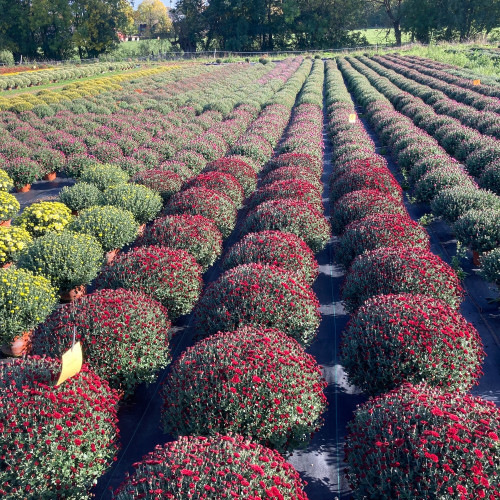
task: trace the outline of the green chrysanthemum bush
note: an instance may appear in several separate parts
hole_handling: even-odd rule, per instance
[[[380,295],[367,300],[356,312],[351,319],[344,333],[341,347],[343,364],[351,383],[371,394],[379,394],[393,389],[405,382],[416,384],[422,382],[451,391],[465,392],[478,383],[484,354],[481,340],[475,328],[465,320],[463,316],[443,301],[422,295],[408,294]]]
[[[320,428],[323,422],[321,415],[326,409],[326,398],[322,392],[326,384],[323,379],[318,364],[297,342],[278,330],[249,327],[243,327],[233,332],[219,333],[190,347],[175,363],[163,387],[163,403],[162,420],[165,431],[174,435],[211,435],[223,432],[229,432],[249,436],[257,442],[283,453],[288,453],[295,449],[306,447],[314,433]]]
[[[100,204],[102,200],[102,193],[94,184],[90,184],[86,182],[80,182],[72,186],[64,186],[59,195],[59,200],[72,210],[74,213]]]
[[[443,189],[456,186],[467,186],[465,185],[475,186],[473,179],[469,176],[457,165],[454,165],[449,167],[439,167],[430,171],[421,177],[414,187],[414,194],[417,200],[421,202],[429,202]]]
[[[348,310],[352,312],[362,305],[365,300],[377,295],[405,293],[420,294],[442,300],[457,310],[462,300],[463,292],[460,282],[454,270],[438,256],[425,249],[413,247],[383,247],[358,256],[351,265],[342,287],[342,297]]]
[[[344,195],[332,206],[330,222],[334,233],[341,234],[350,223],[364,218],[371,215],[380,214],[395,214],[405,216],[409,216],[401,200],[396,199],[389,195],[376,190],[359,190]]]
[[[35,238],[51,232],[61,232],[71,222],[72,218],[71,210],[65,205],[59,202],[38,202],[32,204],[23,211],[22,214],[13,221],[15,225],[25,229]]]
[[[20,227],[6,227],[0,226],[0,266],[7,263],[15,261],[20,252],[32,241],[31,235],[24,229]]]
[[[201,275],[202,270],[193,257],[187,252],[183,250],[156,246],[140,246],[117,256],[113,262],[104,268],[96,283],[98,289],[114,289],[123,288],[143,293],[160,302],[167,310],[170,318],[175,319],[184,314],[189,313],[198,299],[202,285]]]
[[[157,169],[155,170],[148,170],[136,173],[131,179],[130,181],[134,183],[143,185],[154,191],[158,192],[162,198],[163,202],[166,203],[172,195],[180,191],[182,184],[182,180],[181,176],[174,172]]]
[[[113,206],[95,206],[84,210],[66,228],[77,233],[89,234],[97,239],[105,252],[121,248],[135,240],[137,236],[139,225],[130,211]]]
[[[468,211],[457,220],[453,227],[455,233],[458,240],[465,245],[480,253],[486,252],[494,249],[500,247],[500,207],[487,209],[473,209]]]
[[[0,189],[0,223],[4,221],[8,221],[17,214],[20,208],[20,204],[17,200],[14,195]]]
[[[87,234],[80,234],[69,231],[65,231],[61,233],[49,233],[35,240],[19,255],[18,266],[49,278],[54,286],[63,294],[78,286],[89,284],[98,275],[103,259],[103,250],[96,238]]]
[[[493,283],[500,284],[500,247],[483,254],[481,260],[481,275],[488,281]]]
[[[304,241],[294,234],[278,231],[263,231],[248,234],[228,250],[221,263],[222,268],[226,270],[241,265],[255,263],[279,267],[289,271],[295,272],[304,279],[307,283],[312,284],[318,275],[318,264],[311,250]]]
[[[452,158],[447,155],[432,155],[418,161],[409,168],[409,182],[412,187],[426,174],[437,168],[449,169],[458,166],[458,163]]]
[[[242,224],[242,234],[247,234],[251,232],[258,232],[268,230],[276,230],[295,234],[307,244],[314,253],[318,252],[324,248],[331,236],[329,224],[324,216],[308,203],[291,199],[279,199],[265,202],[260,204],[247,215]]]
[[[181,214],[162,217],[155,220],[153,224],[145,229],[144,233],[137,241],[137,245],[150,245],[165,246],[185,250],[191,254],[205,271],[213,264],[222,251],[222,235],[214,223],[214,222],[200,215]]]
[[[100,191],[103,191],[110,187],[127,183],[129,179],[129,174],[117,166],[109,164],[96,164],[87,166],[80,175],[79,180],[80,181],[95,185]]]
[[[228,237],[234,229],[236,222],[237,211],[235,205],[229,197],[217,191],[198,187],[195,187],[190,189],[180,192],[172,196],[165,208],[164,215],[179,215],[183,214],[200,215],[213,221],[222,234],[224,238]]]
[[[14,188],[14,182],[4,169],[0,169],[0,191],[7,191],[7,192]]]
[[[200,335],[209,336],[221,331],[231,331],[243,326],[251,325],[278,329],[306,346],[313,341],[320,323],[319,302],[311,288],[294,273],[272,266],[257,264],[245,264],[226,271],[219,279],[208,286],[195,309],[196,326]]]
[[[0,269],[0,343],[10,343],[17,336],[32,329],[46,318],[57,305],[56,291],[47,278],[36,275],[27,270],[11,268]]]
[[[115,206],[124,210],[131,212],[136,220],[140,224],[145,224],[151,220],[159,213],[162,208],[163,204],[162,198],[160,194],[140,184],[121,184],[121,185],[110,187],[104,191],[102,199],[102,204]]]
[[[486,166],[479,180],[479,184],[482,188],[490,190],[494,192],[498,195],[500,195],[500,157]]]
[[[308,500],[303,484],[298,473],[279,453],[241,436],[227,436],[217,435],[209,438],[187,436],[161,446],[157,446],[155,450],[144,457],[143,461],[136,463],[134,473],[126,479],[114,494],[114,500],[129,500],[145,498],[152,493],[171,499],[192,498],[218,499],[226,497],[235,499],[244,498],[252,499],[263,498],[271,498],[287,500]]]
[[[384,247],[417,247],[429,250],[430,246],[429,237],[424,228],[408,216],[396,214],[375,214],[353,222],[348,225],[339,240],[336,250],[336,257],[346,269],[357,256],[374,249]]]
[[[63,498],[87,498],[90,490],[97,480],[111,464],[117,452],[118,433],[117,414],[118,395],[86,365],[75,375],[59,386],[54,386],[61,371],[61,364],[59,360],[35,356],[0,364],[0,444],[3,453],[0,459],[0,494],[5,498],[32,498],[47,500]]]
[[[355,499],[375,498],[380,499],[405,498],[432,499],[466,499],[497,498],[500,494],[499,468],[500,456],[500,412],[494,403],[473,396],[454,393],[444,393],[441,389],[420,385],[403,384],[400,388],[379,397],[371,399],[356,410],[354,418],[347,427],[349,431],[346,442],[347,477]]]
[[[453,223],[468,211],[474,209],[500,208],[500,197],[489,191],[478,189],[473,185],[466,184],[444,189],[435,196],[431,203],[431,209],[433,214],[444,219],[449,223]]]
[[[157,372],[167,366],[170,362],[169,343],[171,336],[171,326],[166,309],[159,303],[144,294],[123,289],[109,290],[104,289],[60,307],[40,325],[35,330],[32,337],[32,353],[60,359],[63,353],[71,347],[74,331],[76,340],[81,342],[85,360],[93,371],[102,378],[108,381],[112,387],[129,396],[140,383],[150,383],[155,381]]]

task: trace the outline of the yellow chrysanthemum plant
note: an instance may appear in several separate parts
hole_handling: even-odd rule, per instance
[[[4,227],[0,226],[0,268],[15,261],[18,255],[32,240],[32,238],[28,231],[21,227]]]
[[[8,221],[14,217],[18,212],[20,208],[20,205],[16,198],[11,194],[4,191],[0,190],[0,224],[5,221]]]
[[[33,204],[24,210],[22,214],[17,218],[13,222],[15,226],[23,227],[35,238],[50,232],[61,232],[72,219],[71,211],[65,204],[58,202],[39,202]]]

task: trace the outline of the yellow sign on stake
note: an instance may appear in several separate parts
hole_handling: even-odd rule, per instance
[[[355,123],[357,118],[356,114],[350,114],[349,117],[349,123]]]
[[[68,379],[77,374],[81,370],[83,362],[83,355],[81,346],[81,342],[76,342],[72,347],[62,355],[62,368],[61,373],[58,380],[56,384],[58,386]]]
[[[476,85],[480,85],[481,81],[480,83],[480,79],[475,79],[477,80],[473,80],[473,85],[478,86]]]

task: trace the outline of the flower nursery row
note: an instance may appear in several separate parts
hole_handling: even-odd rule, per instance
[[[448,113],[455,116],[455,112],[464,117],[463,120],[474,126],[475,115],[470,110],[449,99],[439,100],[434,105],[425,104],[423,100],[399,89],[391,80],[396,80],[400,81],[403,77],[393,72],[395,76],[390,78],[381,77],[373,68],[377,64],[365,58],[361,61],[357,59],[349,59],[354,67],[360,72],[404,114],[410,117],[418,127],[425,129],[430,135],[434,136],[438,143],[459,161],[463,161],[470,174],[482,178],[481,182],[486,187],[495,188],[498,169],[496,167],[500,158],[500,143],[494,138],[482,135],[472,128],[462,126],[459,120],[449,117],[439,116],[432,108],[437,108],[438,113]],[[434,91],[425,86],[420,86],[425,94],[424,101],[433,101]],[[485,112],[477,112],[483,115],[486,124],[498,122],[498,115],[494,112],[494,119]],[[414,83],[406,79],[410,87],[400,83],[398,85],[406,88],[415,94]],[[449,105],[450,111],[439,108],[442,103],[445,107]]]
[[[183,146],[222,119],[222,113],[209,109],[199,117],[195,117],[196,111],[189,106],[189,101],[182,103],[182,108],[162,104],[164,100],[149,100],[141,110],[135,105],[137,93],[131,89],[122,93],[107,93],[98,97],[101,103],[109,103],[109,108],[104,109],[100,106],[92,107],[92,100],[79,99],[87,106],[82,109],[59,111],[56,115],[40,119],[30,112],[19,115],[5,113],[4,118],[5,133],[0,140],[0,164],[14,180],[17,188],[30,184],[48,173],[62,171],[71,177],[78,177],[83,169],[93,164],[107,162],[117,165],[132,174],[159,166],[167,160],[173,159],[175,152]],[[245,72],[237,69],[236,74],[228,72],[205,75],[206,84],[210,87],[218,86],[225,94],[248,88],[250,78],[258,79],[263,71]],[[197,95],[202,93],[203,78],[191,79],[191,87],[187,86],[186,91],[196,90]],[[199,165],[203,159],[193,150],[186,160]],[[264,87],[272,93],[271,83]],[[181,156],[174,159],[181,162],[185,159]],[[230,82],[221,86],[221,81]],[[175,166],[167,165],[171,171]]]
[[[311,435],[321,424],[321,414],[325,411],[324,383],[317,363],[302,347],[311,341],[319,323],[318,302],[309,285],[318,273],[313,253],[305,242],[314,242],[318,251],[328,240],[328,225],[323,215],[301,198],[312,195],[313,184],[301,191],[294,188],[300,186],[291,175],[292,170],[303,173],[317,185],[321,174],[321,157],[300,153],[300,147],[292,145],[302,132],[298,125],[302,123],[313,143],[321,143],[321,110],[319,106],[319,124],[312,119],[307,100],[322,92],[323,66],[316,62],[300,94],[284,140],[294,152],[287,150],[270,160],[270,154],[258,163],[259,170],[265,165],[259,189],[248,200],[248,209],[241,224],[240,240],[228,249],[222,261],[223,275],[207,287],[195,309],[196,330],[204,339],[187,349],[174,364],[163,389],[164,404],[162,414],[163,428],[176,436],[190,435],[156,450],[135,466],[137,471],[116,491],[116,498],[136,498],[156,492],[169,498],[189,496],[219,498],[228,495],[237,498],[306,498],[301,480],[286,484],[276,474],[273,488],[269,487],[266,471],[266,458],[254,465],[243,463],[237,480],[230,481],[232,460],[227,464],[206,455],[206,449],[220,446],[220,433],[242,435],[253,438],[252,447],[264,445],[285,453],[307,445]],[[289,119],[295,96],[290,94],[289,104],[282,107],[273,119],[276,137],[280,137]],[[198,448],[183,470],[176,466],[201,436],[209,436],[204,447]],[[252,126],[255,137],[265,138],[272,131],[267,120]],[[222,478],[205,485],[210,474]],[[198,479],[183,482],[184,475]],[[233,443],[234,438],[221,438]]]
[[[470,111],[472,116],[469,120],[469,124],[481,123],[481,128],[487,133],[496,137],[499,133],[495,126],[497,124],[500,107],[498,96],[485,96],[474,90],[480,86],[474,86],[470,79],[467,83],[470,89],[449,82],[445,82],[433,76],[428,75],[413,67],[390,56],[374,56],[372,60],[389,69],[393,70],[398,74],[403,75],[409,79],[439,91],[436,95],[436,100],[435,104],[442,99],[443,94],[451,98],[451,102],[442,101],[440,108],[446,110],[453,105],[464,112]],[[487,118],[494,121],[491,124],[494,128],[487,130]],[[484,111],[488,113],[479,113],[476,111]],[[453,111],[458,115],[457,111]]]
[[[8,446],[8,466],[1,484],[5,491],[42,497],[81,495],[104,470],[116,452],[116,388],[127,395],[139,382],[153,380],[155,373],[169,362],[170,319],[189,311],[193,306],[201,287],[201,267],[195,260],[195,253],[208,266],[220,252],[223,230],[226,234],[235,226],[236,204],[242,200],[242,189],[237,179],[247,178],[247,184],[255,183],[258,151],[250,150],[249,164],[234,156],[215,160],[207,165],[206,173],[188,181],[183,190],[169,198],[161,217],[146,229],[137,246],[120,255],[103,269],[95,284],[97,291],[55,310],[32,334],[32,353],[58,357],[70,347],[73,330],[76,326],[76,336],[84,345],[88,368],[59,388],[53,387],[59,364],[49,358],[28,357],[25,361],[15,361],[12,367],[22,386],[32,388],[23,395],[37,401],[30,410],[28,430],[21,426],[15,412],[4,421],[11,419],[13,425],[3,428],[6,442],[10,442],[10,431],[16,432],[17,442],[21,443],[21,436],[35,433],[32,451],[27,453],[22,445],[16,450]],[[127,184],[115,176],[105,195],[107,204],[117,195],[116,211],[120,212],[119,231],[113,231],[109,223],[112,206],[95,206],[82,211],[61,232],[47,231],[20,255],[18,266],[31,265],[37,271],[57,254],[63,239],[84,237],[89,244],[85,247],[86,261],[92,261],[94,240],[121,236],[127,226],[125,213],[143,214],[142,222],[156,215],[162,197],[142,186]],[[296,363],[303,368],[293,370],[303,377],[319,405],[323,406],[320,373],[313,361],[282,333],[271,330],[264,334],[255,331],[255,344],[274,357],[279,345],[284,349],[282,355],[288,360],[291,352],[297,352]],[[273,457],[272,473],[268,471],[268,481],[251,481],[264,495],[267,490],[278,498],[291,487],[288,482],[280,483],[276,478],[295,478],[299,499],[301,484],[297,474],[275,453],[252,444],[250,449],[260,449],[259,454]],[[272,130],[280,136],[290,114],[283,105],[269,104],[248,130],[255,138]],[[34,275],[31,281],[25,268],[3,270],[2,282],[7,290],[21,284],[26,290],[19,294],[44,298],[42,287],[50,288],[48,280]],[[310,68],[305,64],[296,71],[276,94],[276,100],[290,102],[289,110]],[[256,263],[253,267],[269,269],[271,283],[278,283],[282,274],[287,276],[284,285],[291,287],[290,296],[299,303],[302,296],[311,297],[300,280],[294,285],[295,275]],[[304,256],[313,274],[315,259],[302,241],[290,235],[292,243]],[[223,447],[232,443],[239,447],[249,447],[239,438],[221,438],[214,436],[211,446]],[[92,400],[78,397],[88,392],[90,386],[100,402],[99,414],[92,410]],[[78,411],[106,423],[87,428],[80,419]],[[50,312],[54,297],[53,290],[46,309],[35,312],[38,322]],[[32,463],[45,455],[50,456],[47,470]],[[304,403],[304,408],[296,405],[294,412],[314,421]],[[7,305],[14,297],[4,297],[6,315],[9,307],[18,312],[20,304]],[[120,175],[118,167],[107,166],[102,173]],[[58,470],[60,461],[65,463],[64,472],[53,477],[49,471]],[[244,494],[248,485],[243,481],[233,487]],[[281,429],[281,443],[295,442]],[[66,389],[73,395],[72,410],[68,407]],[[236,339],[251,337],[250,333],[235,336],[235,352],[239,350]],[[190,438],[187,444],[200,442],[200,438]],[[301,444],[306,439],[300,433],[296,439]],[[40,371],[46,375],[34,379],[34,374]],[[276,359],[276,371],[281,364],[281,357]],[[252,383],[257,384],[258,375],[252,375]],[[29,229],[40,230],[35,222]],[[200,488],[215,486],[201,483]],[[293,406],[296,393],[288,404]],[[268,344],[274,338],[274,349]],[[61,425],[53,424],[62,417]],[[68,442],[68,426],[72,437]],[[267,466],[261,463],[262,474]],[[241,344],[241,349],[253,349]],[[276,245],[282,240],[274,238]]]
[[[499,495],[498,448],[500,413],[493,403],[464,394],[479,379],[484,352],[478,332],[458,312],[463,293],[459,280],[453,270],[429,249],[429,238],[424,228],[411,219],[403,203],[401,188],[391,173],[384,158],[376,153],[374,144],[361,122],[349,123],[349,116],[355,112],[354,104],[342,78],[342,73],[359,103],[386,101],[366,80],[355,75],[348,63],[340,61],[341,74],[334,62],[327,62],[327,100],[330,132],[333,146],[333,174],[330,182],[331,216],[332,227],[339,237],[335,256],[348,269],[341,292],[343,301],[352,315],[342,337],[341,349],[342,363],[350,382],[374,397],[357,408],[349,425],[345,448],[347,465],[346,474],[356,498],[495,498]]]
[[[134,62],[116,62],[114,63],[102,63],[92,64],[75,67],[68,67],[59,69],[53,68],[41,71],[29,72],[25,72],[15,75],[0,75],[0,91],[14,89],[43,85],[92,76],[114,71],[123,71],[134,68],[137,64]]]
[[[498,161],[494,161],[486,168],[480,181],[481,189],[459,163],[452,158],[438,145],[436,140],[419,127],[414,122],[424,126],[423,121],[418,119],[418,105],[413,108],[415,112],[414,121],[395,110],[385,97],[372,87],[367,79],[351,67],[347,60],[340,63],[346,78],[350,84],[360,88],[358,100],[365,106],[372,124],[379,134],[381,141],[389,147],[394,158],[401,170],[406,173],[410,185],[417,201],[428,202],[433,213],[450,223],[459,241],[478,254],[483,263],[483,274],[489,281],[498,282],[500,277],[498,271],[500,236],[499,229],[500,207],[498,195],[486,189],[488,183],[484,179],[493,177]],[[411,103],[407,104],[404,92],[400,91],[390,95],[396,108],[411,115]],[[488,148],[473,151],[468,157],[486,161]],[[428,131],[433,125],[431,120],[427,120],[425,126]],[[450,144],[454,137],[450,132]],[[461,146],[465,142],[455,141]],[[469,164],[469,173],[471,170],[472,160]]]
[[[390,59],[396,61],[420,72],[451,84],[485,95],[500,98],[500,90],[496,84],[487,82],[483,79],[479,79],[479,86],[473,82],[478,78],[470,74],[470,70],[466,70],[428,59],[412,56],[403,56],[390,56]],[[490,79],[486,76],[486,80]]]

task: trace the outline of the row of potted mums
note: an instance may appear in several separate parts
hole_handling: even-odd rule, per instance
[[[484,353],[482,343],[477,331],[459,312],[463,291],[455,271],[429,250],[429,238],[424,228],[411,219],[403,203],[402,190],[388,168],[385,159],[375,153],[375,145],[360,121],[349,125],[348,114],[354,114],[354,104],[335,63],[327,63],[327,95],[334,160],[333,174],[330,183],[332,206],[332,227],[339,236],[336,252],[338,261],[348,269],[341,293],[351,318],[343,334],[341,348],[342,362],[350,382],[372,396],[366,403],[358,407],[349,425],[345,448],[347,467],[345,471],[355,498],[496,498],[499,493],[498,477],[500,413],[493,403],[465,394],[479,380]],[[340,67],[355,97],[366,106],[371,120],[371,101],[376,102],[377,97],[368,81],[357,77],[345,62]],[[374,118],[374,127],[381,122]]]

